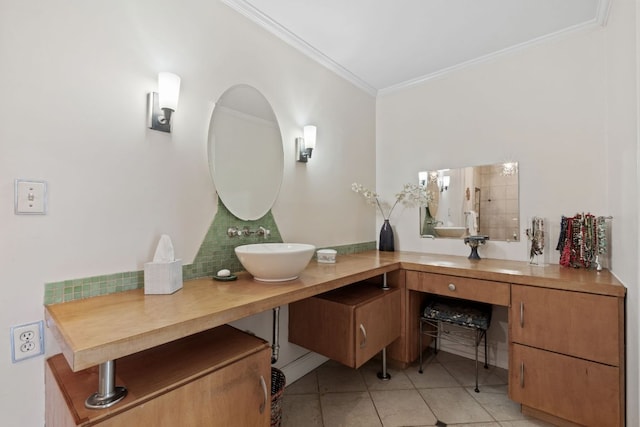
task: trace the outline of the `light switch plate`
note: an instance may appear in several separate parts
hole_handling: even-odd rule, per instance
[[[17,179],[15,182],[15,200],[14,202],[15,214],[19,215],[26,214],[38,214],[42,215],[46,214],[47,204],[47,186],[45,181],[38,181]]]

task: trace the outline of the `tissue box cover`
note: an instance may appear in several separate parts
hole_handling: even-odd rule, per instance
[[[174,260],[176,261],[162,263],[156,262],[149,262],[144,264],[144,294],[171,294],[177,291],[183,287],[182,264],[182,260]]]

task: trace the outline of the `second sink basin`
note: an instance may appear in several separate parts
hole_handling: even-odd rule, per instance
[[[461,238],[465,233],[466,229],[465,227],[447,226],[435,226],[434,229],[438,237]]]
[[[239,246],[235,248],[235,252],[242,265],[256,280],[268,282],[275,282],[293,280],[305,269],[311,259],[315,250],[315,246],[310,244],[290,243],[259,243]]]

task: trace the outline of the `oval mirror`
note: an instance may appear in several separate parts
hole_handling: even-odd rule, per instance
[[[236,85],[225,91],[216,104],[211,117],[208,140],[208,152],[210,172],[220,198],[232,214],[242,220],[252,220],[259,219],[267,213],[275,201],[282,183],[284,161],[283,156],[282,138],[275,114],[266,98],[256,89],[247,85]]]

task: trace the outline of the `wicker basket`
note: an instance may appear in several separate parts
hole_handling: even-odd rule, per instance
[[[272,367],[271,370],[271,427],[278,427],[281,425],[282,415],[282,396],[284,392],[286,381],[285,375],[281,370]]]

